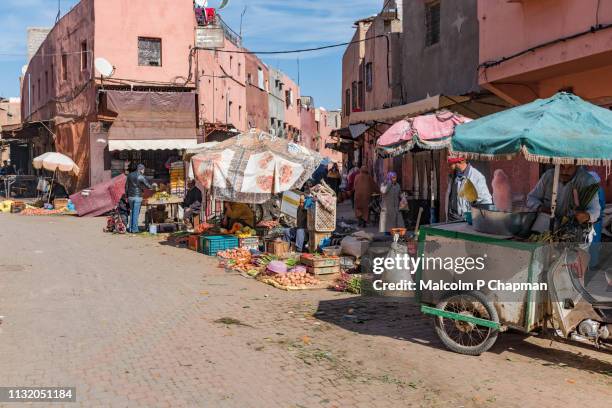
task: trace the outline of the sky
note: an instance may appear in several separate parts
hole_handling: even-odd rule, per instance
[[[222,12],[222,17],[237,33],[240,29],[241,14],[246,6],[242,27],[244,46],[253,51],[269,51],[301,49],[350,41],[354,32],[353,21],[378,13],[383,4],[384,0],[307,0],[303,1],[287,0],[229,0],[229,5]],[[57,0],[0,0],[0,97],[19,96],[19,77],[22,67],[26,62],[26,27],[49,27],[54,24],[57,13]],[[289,74],[294,80],[298,81],[298,55],[299,59],[299,80],[303,95],[314,96],[315,104],[333,110],[341,107],[341,61],[345,46],[324,51],[263,57],[266,63]],[[60,0],[62,14],[66,13],[78,0]],[[223,0],[209,0],[209,7],[217,7]]]

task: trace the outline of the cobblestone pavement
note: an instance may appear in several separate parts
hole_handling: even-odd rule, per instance
[[[0,326],[0,386],[76,386],[78,402],[67,407],[270,407],[545,406],[608,406],[612,394],[612,359],[610,354],[511,333],[503,335],[493,350],[479,357],[468,357],[445,351],[435,337],[430,320],[421,316],[414,304],[382,299],[368,299],[319,290],[289,293],[217,268],[215,260],[184,249],[165,245],[155,238],[103,235],[104,219],[46,218],[0,215],[0,315],[5,316]]]

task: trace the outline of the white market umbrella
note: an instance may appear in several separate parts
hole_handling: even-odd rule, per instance
[[[57,171],[71,173],[75,175],[79,174],[80,170],[78,166],[71,158],[63,154],[55,152],[47,152],[33,159],[33,167],[36,169],[45,169],[52,172],[56,172]]]
[[[76,176],[79,174],[80,170],[78,166],[71,158],[63,154],[55,152],[47,152],[33,159],[33,167],[39,170],[43,168],[54,173],[53,175],[49,189],[49,194],[47,202],[49,203],[56,174],[58,171],[63,172],[70,173]]]
[[[289,140],[276,137],[253,128],[252,130],[229,139],[204,150],[192,157],[191,162],[196,181],[205,189],[212,193],[214,197],[227,201],[253,203],[263,203],[276,194],[300,187],[310,178],[323,160],[321,155]]]

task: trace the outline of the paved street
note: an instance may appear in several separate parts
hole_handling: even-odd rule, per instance
[[[64,217],[28,217],[0,214],[0,315],[5,316],[0,326],[0,386],[76,386],[78,403],[66,406],[107,407],[271,407],[538,406],[577,406],[604,407],[612,396],[612,355],[586,348],[506,333],[491,351],[479,357],[467,357],[445,351],[435,337],[430,320],[422,317],[414,305],[349,296],[326,291],[284,292],[218,268],[215,259],[163,244],[157,238],[118,236],[101,233],[105,220]]]

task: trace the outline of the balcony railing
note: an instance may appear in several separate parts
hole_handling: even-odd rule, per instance
[[[224,21],[219,14],[216,16],[217,22],[222,29],[223,29],[226,40],[227,39],[237,47],[241,47],[242,40],[240,35],[230,28]]]

